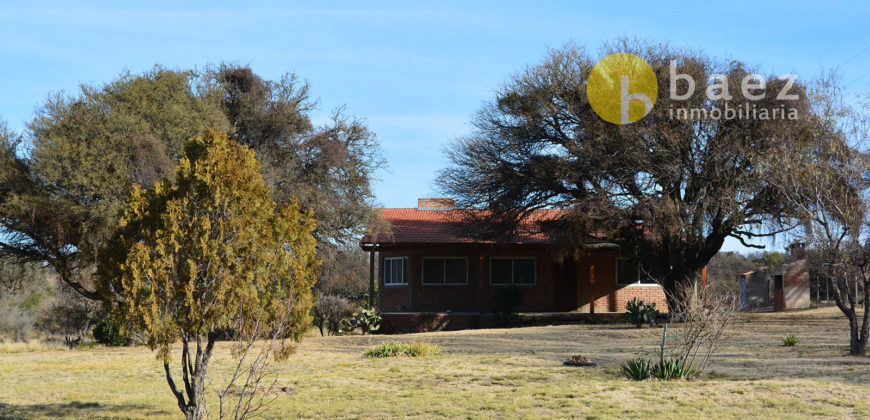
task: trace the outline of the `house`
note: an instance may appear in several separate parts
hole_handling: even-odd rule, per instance
[[[811,282],[809,265],[807,261],[805,244],[798,242],[789,245],[789,262],[769,268],[761,268],[743,273],[740,278],[742,308],[749,310],[757,310],[768,308],[772,305],[774,311],[808,308],[811,302]]]
[[[493,315],[500,290],[513,287],[522,292],[517,312],[530,313],[579,313],[592,314],[624,312],[625,303],[635,297],[656,303],[659,308],[667,308],[664,292],[658,284],[642,275],[636,262],[622,256],[615,244],[599,243],[579,253],[561,251],[553,239],[540,230],[540,222],[557,218],[562,210],[552,209],[537,209],[520,225],[515,234],[505,239],[478,239],[465,230],[461,222],[463,213],[471,210],[455,209],[453,199],[436,198],[432,199],[420,198],[416,208],[390,208],[381,210],[381,215],[391,226],[393,236],[382,239],[364,238],[360,246],[370,253],[372,289],[376,280],[378,288],[378,307],[384,320],[396,330],[421,330],[423,323],[433,324],[425,328],[458,329],[486,326]]]

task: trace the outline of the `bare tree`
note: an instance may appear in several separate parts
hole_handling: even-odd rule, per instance
[[[452,165],[441,172],[439,182],[443,191],[456,197],[459,207],[490,209],[492,213],[480,212],[485,233],[509,232],[538,208],[564,208],[562,218],[542,228],[562,237],[568,247],[581,247],[603,236],[619,245],[624,253],[637,259],[673,294],[676,284],[692,280],[719,250],[727,237],[736,238],[748,246],[764,248],[751,240],[759,236],[770,236],[789,226],[775,227],[787,210],[773,193],[764,170],[777,168],[765,164],[797,139],[796,132],[809,120],[804,89],[798,82],[788,90],[799,99],[780,102],[775,93],[786,89],[785,81],[773,76],[767,79],[767,95],[760,101],[751,100],[753,109],[767,112],[782,108],[795,110],[795,119],[757,119],[673,118],[674,109],[701,110],[704,116],[716,109],[750,106],[750,99],[741,94],[741,81],[752,73],[752,68],[736,60],[722,61],[692,50],[674,48],[668,45],[625,40],[604,46],[597,57],[572,44],[550,52],[538,65],[530,66],[507,82],[472,120],[473,132],[446,150]],[[702,82],[726,75],[728,95],[712,100],[701,87],[684,100],[660,94],[649,115],[629,125],[612,125],[597,116],[587,99],[586,83],[597,59],[612,53],[631,53],[644,59],[655,73],[661,93],[672,81],[671,62],[678,73]]]
[[[870,184],[866,178],[866,172],[870,167],[867,153],[859,151],[867,146],[867,126],[866,103],[863,109],[847,105],[844,93],[835,75],[829,75],[817,82],[813,92],[814,105],[820,118],[818,129],[808,134],[812,139],[811,148],[793,156],[797,161],[789,162],[792,169],[781,182],[783,194],[792,202],[797,210],[795,217],[803,223],[802,236],[816,252],[820,261],[820,274],[831,284],[836,304],[849,319],[852,332],[850,354],[864,354],[867,340],[868,318],[866,311],[863,321],[859,319],[856,309],[860,299],[857,291],[863,288],[866,295],[866,283],[868,235],[868,190]],[[867,295],[863,299],[866,306]]]
[[[803,228],[798,234],[814,250],[818,264],[818,272],[830,285],[836,304],[850,321],[850,355],[865,355],[870,329],[870,234],[870,220],[868,212],[870,185],[867,175],[870,168],[870,158],[865,152],[868,136],[867,104],[857,107],[848,105],[836,75],[830,74],[817,81],[811,92],[814,114],[819,118],[815,128],[804,134],[810,141],[797,144],[777,163],[788,168],[777,182],[781,193],[794,209],[793,218],[800,222]],[[857,310],[863,301],[863,316]]]

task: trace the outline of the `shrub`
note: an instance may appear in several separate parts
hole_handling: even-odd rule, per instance
[[[54,292],[52,285],[45,273],[37,264],[29,263],[19,263],[10,258],[2,257],[0,261],[0,337],[5,337],[14,342],[27,341],[31,336],[34,329],[38,327],[38,319]]]
[[[405,356],[412,357],[436,355],[441,354],[441,349],[438,345],[421,342],[387,342],[374,347],[364,352],[363,355],[370,358],[379,358]]]
[[[654,378],[661,380],[673,380],[684,379],[691,376],[695,373],[693,369],[685,365],[677,359],[664,359],[659,362],[652,364],[649,359],[640,358],[636,358],[623,363],[620,366],[621,371],[627,378],[638,381]]]
[[[682,321],[668,333],[668,327],[663,328],[661,351],[661,361],[669,357],[680,361],[681,365],[689,369],[689,375],[695,377],[701,374],[708,365],[712,354],[718,347],[718,342],[726,333],[740,307],[740,299],[736,294],[703,289],[701,278],[678,285],[676,293],[670,296],[676,304],[675,310],[670,314],[672,319]]]
[[[523,300],[523,295],[522,290],[515,286],[508,286],[497,289],[494,297],[495,311],[499,314],[502,325],[507,326],[511,325],[516,317],[516,313]]]
[[[100,343],[110,347],[115,347],[126,346],[129,342],[129,335],[124,332],[116,320],[111,316],[105,318],[95,326],[93,333],[95,340]]]
[[[318,297],[316,302],[312,309],[313,319],[315,325],[317,325],[322,336],[326,333],[337,335],[341,334],[342,326],[353,314],[355,309],[354,304],[347,299],[339,296],[331,295],[323,295]]]
[[[377,311],[372,309],[364,309],[358,313],[354,313],[352,318],[347,322],[351,329],[359,329],[363,334],[367,334],[379,330],[380,326],[381,318]]]
[[[661,314],[656,308],[655,302],[647,303],[643,300],[636,297],[626,303],[625,307],[630,322],[640,328],[644,324],[650,324],[651,326],[655,326],[656,320]]]
[[[641,358],[635,358],[621,364],[620,368],[623,374],[630,379],[638,381],[644,380],[649,378],[651,373],[650,360]]]
[[[796,346],[799,342],[798,338],[795,335],[791,334],[782,338],[784,346],[789,347]]]
[[[664,359],[651,367],[650,371],[650,375],[660,380],[671,380],[684,379],[694,374],[694,370],[686,366],[679,359]]]

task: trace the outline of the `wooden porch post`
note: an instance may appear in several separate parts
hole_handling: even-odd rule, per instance
[[[374,295],[375,263],[375,253],[374,248],[371,248],[369,252],[370,256],[369,261],[370,265],[369,282],[369,308],[373,310],[374,309]]]
[[[595,311],[595,264],[590,264],[589,273],[589,285],[590,289],[589,300],[589,313],[594,315]]]

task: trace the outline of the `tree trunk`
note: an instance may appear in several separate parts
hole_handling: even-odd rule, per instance
[[[848,318],[850,327],[850,341],[849,354],[855,356],[867,356],[866,348],[870,332],[870,307],[868,305],[868,291],[866,290],[867,284],[864,284],[865,288],[864,299],[864,312],[863,317],[859,319],[856,309],[856,305],[858,298],[858,294],[856,289],[853,294],[847,279],[839,279],[833,282],[832,290],[834,293],[835,302],[843,314]],[[857,290],[857,282],[855,284]]]
[[[855,314],[849,314],[850,334],[850,355],[860,355],[860,335],[859,331],[858,324]]]
[[[166,378],[171,390],[176,398],[178,406],[187,420],[199,420],[205,416],[205,403],[203,398],[207,369],[216,339],[215,333],[208,333],[206,346],[203,348],[202,337],[197,334],[196,341],[196,353],[192,361],[188,338],[183,334],[182,340],[183,350],[181,358],[183,389],[178,389],[173,379],[168,362],[164,361],[164,367]]]

